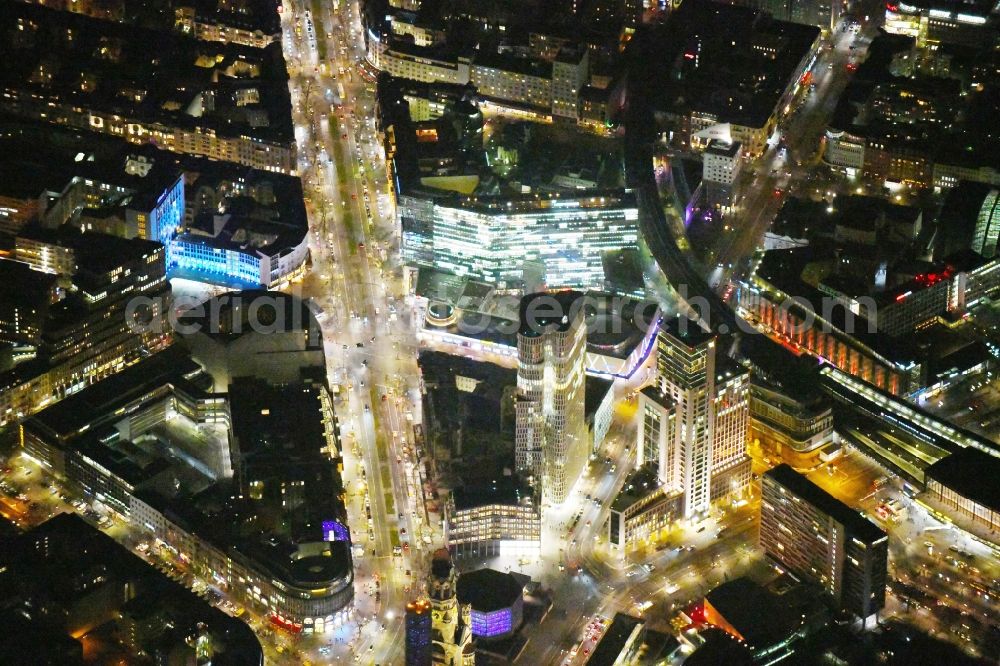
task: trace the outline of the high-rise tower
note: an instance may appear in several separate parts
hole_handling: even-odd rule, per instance
[[[520,327],[518,333],[518,362],[516,418],[516,463],[518,470],[531,475],[536,488],[540,488],[543,498],[557,504],[565,500],[586,459],[588,436],[585,421],[585,375],[586,331],[582,293],[573,291],[526,295],[520,302]]]
[[[700,329],[695,322],[678,318],[661,325],[657,341],[657,381],[655,387],[640,394],[640,422],[637,435],[643,462],[655,463],[659,470],[659,480],[669,491],[683,492],[683,516],[688,517],[707,511],[712,501],[745,487],[749,481],[749,459],[746,454],[746,437],[748,418],[748,375],[746,370],[718,355],[716,336]]]

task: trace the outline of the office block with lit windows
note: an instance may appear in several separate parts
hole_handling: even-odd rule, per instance
[[[768,557],[795,577],[821,585],[834,599],[842,609],[862,618],[867,618],[884,607],[887,576],[888,538],[885,532],[857,512],[830,495],[786,464],[782,464],[766,472],[762,479],[762,496],[760,544]]]
[[[12,422],[133,363],[171,342],[169,327],[157,325],[170,303],[170,286],[166,279],[165,250],[160,243],[139,239],[125,239],[98,233],[83,233],[65,227],[59,230],[36,230],[47,246],[67,254],[70,273],[60,276],[33,269],[19,262],[0,260],[0,272],[18,278],[0,292],[0,334],[2,341],[15,345],[15,353],[0,377],[0,425]]]
[[[226,41],[202,42],[171,30],[163,30],[61,11],[26,3],[0,7],[0,29],[19,38],[6,40],[8,66],[1,72],[5,93],[0,104],[6,114],[108,136],[123,137],[133,144],[152,143],[169,150],[281,173],[294,173],[296,169],[288,76],[280,44],[272,42],[261,48]],[[178,26],[185,30],[186,17],[178,16]],[[38,54],[45,54],[40,64]]]
[[[507,553],[530,554],[537,553],[541,537],[541,517],[537,496],[527,484],[515,474],[502,473],[491,479],[463,485],[452,492],[445,506],[445,530],[448,547],[458,554],[494,554]]]

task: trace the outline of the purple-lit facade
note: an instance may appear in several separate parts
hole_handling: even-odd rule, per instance
[[[470,611],[470,623],[473,636],[478,639],[492,640],[506,637],[519,630],[523,617],[523,603],[524,581],[514,574],[506,573],[491,569],[480,569],[462,574],[457,581],[457,596],[460,604],[468,604]]]
[[[509,635],[521,624],[523,607],[523,602],[519,599],[513,606],[492,611],[478,611],[473,607],[471,614],[472,633],[477,638],[500,638]]]
[[[328,541],[350,541],[348,528],[341,522],[334,520],[325,520],[322,523],[323,540]]]

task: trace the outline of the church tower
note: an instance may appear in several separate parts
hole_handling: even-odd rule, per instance
[[[474,666],[475,661],[471,627],[471,608],[468,604],[460,605],[457,598],[457,576],[451,561],[449,552],[445,549],[440,549],[432,556],[431,573],[428,585],[428,594],[430,599],[432,627],[432,666]]]

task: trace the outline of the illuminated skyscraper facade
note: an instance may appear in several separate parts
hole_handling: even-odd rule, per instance
[[[523,298],[520,305],[520,327],[518,333],[518,361],[516,419],[516,463],[518,471],[531,475],[535,485],[541,489],[543,500],[558,504],[565,500],[587,457],[588,437],[585,419],[585,376],[586,332],[582,293],[573,291],[532,294]]]
[[[706,512],[712,502],[729,494],[741,492],[749,482],[750,470],[746,449],[746,441],[749,411],[748,374],[744,369],[718,356],[716,336],[700,329],[695,322],[677,319],[662,324],[657,343],[657,385],[642,394],[640,400],[641,421],[637,436],[641,461],[655,464],[659,469],[658,479],[669,492],[683,493],[683,516],[690,517]]]
[[[998,243],[1000,239],[1000,191],[995,189],[990,191],[984,200],[977,217],[973,240],[972,249],[984,257],[989,258],[996,256]]]

